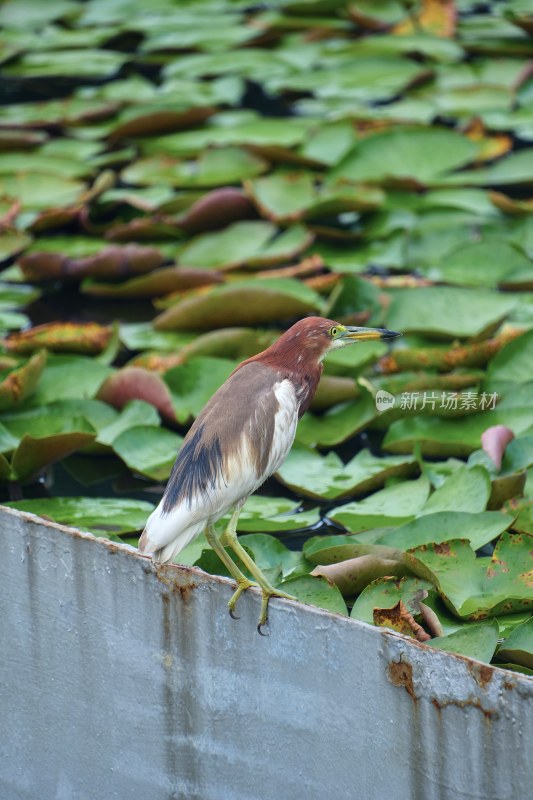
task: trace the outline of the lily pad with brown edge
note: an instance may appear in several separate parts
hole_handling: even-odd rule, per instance
[[[23,512],[28,512],[60,524],[91,532],[95,535],[118,540],[119,535],[142,530],[150,513],[154,508],[153,504],[145,501],[123,498],[93,497],[51,497],[7,502],[5,505]]]
[[[41,348],[59,353],[78,353],[86,355],[92,355],[100,353],[107,347],[112,335],[112,327],[92,322],[87,323],[52,322],[36,326],[20,332],[10,334],[8,338],[3,340],[3,346],[10,352],[21,354],[31,353]]]
[[[177,224],[190,235],[219,228],[242,219],[253,217],[255,213],[252,204],[241,189],[229,186],[225,186],[205,193],[176,219]]]
[[[311,571],[311,575],[324,577],[338,587],[344,597],[351,597],[360,593],[368,584],[380,577],[389,576],[402,577],[411,573],[409,569],[401,560],[390,559],[374,554],[366,554],[336,563],[327,565],[318,565]]]
[[[24,402],[36,389],[46,362],[46,352],[42,351],[30,357],[26,363],[12,370],[6,375],[2,377],[0,384],[0,411],[4,411],[12,408]]]
[[[370,624],[374,623],[373,612],[375,608],[393,608],[400,599],[413,614],[417,613],[418,602],[426,596],[433,588],[432,582],[416,577],[406,576],[401,578],[389,577],[382,577],[367,585],[353,604],[350,616]]]
[[[180,436],[164,428],[147,425],[136,425],[125,430],[112,440],[112,448],[131,470],[151,480],[163,482],[167,480],[183,440]]]
[[[276,476],[287,487],[301,495],[321,500],[345,499],[356,494],[361,494],[381,489],[389,478],[404,478],[416,470],[415,458],[408,456],[390,456],[376,457],[367,449],[361,450],[345,465],[334,450],[323,456],[316,451],[303,445],[295,444],[285,461],[277,471]]]
[[[498,541],[491,558],[477,558],[467,541],[458,539],[440,543],[424,545],[406,552],[412,569],[416,574],[427,577],[434,582],[449,608],[460,617],[477,620],[522,610],[533,607],[533,590],[531,553],[533,538],[530,534],[512,534],[505,531]]]
[[[322,300],[318,294],[297,280],[285,278],[260,279],[240,280],[204,291],[191,294],[179,300],[154,319],[154,327],[159,331],[176,331],[209,330],[219,327],[258,325],[304,316],[311,311],[319,311],[322,306]]]

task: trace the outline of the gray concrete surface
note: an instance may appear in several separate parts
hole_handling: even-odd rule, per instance
[[[533,680],[419,645],[400,636],[289,601],[272,601],[268,638],[255,633],[260,597],[251,591],[239,601],[240,621],[231,620],[226,609],[232,583],[190,568],[166,567],[156,572],[147,559],[128,548],[0,508],[0,549],[3,567],[0,585],[0,799],[5,800],[268,800],[460,800],[530,800],[533,783]]]

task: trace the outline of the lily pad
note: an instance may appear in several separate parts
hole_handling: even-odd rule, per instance
[[[334,451],[324,456],[309,448],[299,445],[294,445],[286,460],[278,470],[276,476],[281,482],[292,490],[309,497],[322,500],[344,499],[356,494],[369,492],[381,488],[390,477],[405,477],[416,467],[414,459],[409,457],[376,457],[367,449],[362,450],[345,465]]]
[[[353,533],[374,528],[393,526],[398,526],[408,521],[421,512],[425,505],[429,495],[429,482],[424,476],[416,480],[401,482],[383,489],[356,503],[350,503],[328,513],[332,520],[342,525]]]
[[[497,654],[498,660],[510,661],[514,663],[522,665],[533,670],[533,616],[529,619],[516,627],[509,635],[499,649]]]
[[[500,538],[495,548],[492,558],[476,558],[474,552],[466,541],[457,539],[437,544],[422,546],[409,551],[413,570],[433,580],[447,604],[458,616],[477,619],[533,608],[533,586],[531,580],[531,571],[527,569],[531,561],[530,555],[533,537],[527,534],[512,534],[505,532]]]
[[[157,331],[200,330],[208,330],[218,327],[232,327],[236,325],[259,325],[306,315],[311,311],[320,310],[322,303],[320,296],[310,288],[291,278],[270,278],[238,281],[200,293],[191,295],[179,300],[155,319],[154,324]]]
[[[450,338],[459,337],[463,338],[478,337],[483,338],[493,331],[513,309],[517,301],[513,298],[482,289],[468,289],[442,286],[405,290],[396,293],[387,315],[387,323],[391,329],[406,332],[417,332],[428,336]],[[451,307],[455,313],[450,314]],[[471,312],[475,308],[475,315]]]
[[[97,536],[112,537],[121,534],[136,532],[143,528],[149,515],[154,507],[151,503],[137,500],[100,497],[54,497],[52,498],[42,498],[4,503],[9,507],[34,514],[61,524],[92,532]]]
[[[170,475],[171,470],[183,440],[180,436],[166,429],[144,424],[138,424],[120,433],[112,442],[113,450],[127,465],[130,469],[139,474],[156,481],[166,481]]]
[[[353,181],[386,182],[392,179],[403,180],[411,184],[428,185],[438,183],[441,178],[456,168],[461,167],[474,160],[478,151],[478,146],[464,136],[454,131],[436,128],[430,129],[413,129],[386,131],[367,138],[359,142],[332,171],[331,176],[335,178],[342,177]]]
[[[402,578],[381,578],[368,585],[354,602],[350,616],[373,625],[373,612],[375,608],[393,608],[400,599],[404,603],[411,613],[417,613],[417,604],[433,587],[430,582],[419,578],[406,576]]]
[[[497,646],[499,631],[497,620],[470,625],[447,635],[431,639],[427,644],[433,648],[477,659],[486,663],[490,663]]]

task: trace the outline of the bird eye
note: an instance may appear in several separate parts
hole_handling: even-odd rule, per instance
[[[338,332],[338,328],[334,326],[330,329],[329,333],[332,338],[334,338],[336,337]]]

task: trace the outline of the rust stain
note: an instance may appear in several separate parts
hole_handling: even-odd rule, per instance
[[[443,709],[452,706],[463,709],[472,708],[476,709],[482,713],[487,722],[492,722],[493,718],[498,718],[499,714],[495,709],[487,709],[483,707],[479,699],[474,697],[470,699],[464,700],[451,699],[442,701],[435,698],[431,698],[431,703],[440,715]]]
[[[492,679],[494,674],[494,670],[491,666],[484,664],[478,664],[467,661],[467,667],[476,682],[481,688],[485,689]]]
[[[193,581],[188,582],[185,584],[180,582],[176,575],[174,575],[174,569],[172,565],[169,567],[157,567],[155,570],[156,578],[169,589],[171,593],[175,594],[179,593],[182,599],[186,604],[190,599],[193,592],[197,587],[197,583]],[[163,595],[163,597],[168,599],[169,595]]]
[[[388,668],[389,680],[397,687],[403,687],[413,700],[416,702],[418,698],[414,691],[412,671],[412,666],[408,662],[401,661],[390,663]]]

